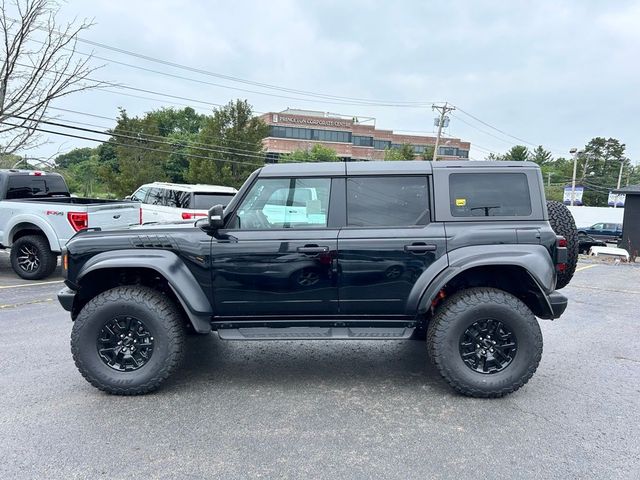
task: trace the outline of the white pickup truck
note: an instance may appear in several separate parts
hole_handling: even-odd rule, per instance
[[[105,230],[121,228],[140,224],[141,209],[140,202],[95,199],[71,197],[67,186],[62,176],[54,173],[13,169],[0,171],[0,249],[10,248],[10,259],[13,270],[21,277],[29,280],[47,278],[57,267],[57,257],[69,239],[79,231],[88,228],[95,228]]]

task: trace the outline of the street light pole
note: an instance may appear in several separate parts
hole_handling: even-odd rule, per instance
[[[576,147],[570,149],[569,153],[573,156],[573,170],[572,181],[571,200],[570,205],[574,207],[575,199],[575,186],[576,182],[577,164],[577,159],[578,151]]]

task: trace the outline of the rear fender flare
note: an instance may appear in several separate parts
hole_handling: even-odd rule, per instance
[[[448,265],[438,265],[439,270],[435,271],[430,268],[422,274],[411,293],[409,298],[416,297],[420,298],[417,304],[407,308],[413,308],[413,312],[424,313],[428,310],[439,291],[460,273],[473,268],[485,266],[516,266],[524,269],[537,285],[549,308],[548,294],[554,290],[556,277],[554,266],[550,260],[549,253],[543,245],[487,245],[464,247],[448,253]],[[434,262],[433,267],[440,262]]]
[[[210,302],[194,276],[182,260],[174,252],[163,250],[150,250],[129,249],[123,250],[110,251],[98,254],[89,260],[80,270],[75,283],[81,284],[83,277],[92,272],[104,269],[131,268],[144,268],[154,270],[166,280],[181,304],[196,332],[201,333],[209,333],[211,329],[212,306]]]
[[[14,237],[19,231],[24,230],[20,225],[33,225],[35,229],[40,231],[42,235],[46,237],[50,247],[53,252],[60,252],[61,248],[57,235],[52,226],[37,215],[27,214],[21,214],[12,217],[5,227],[5,238],[2,239],[2,244],[9,247],[12,245]],[[25,226],[25,230],[30,228]]]

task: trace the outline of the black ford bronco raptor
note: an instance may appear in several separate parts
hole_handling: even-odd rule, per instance
[[[543,341],[537,319],[557,319],[567,307],[567,298],[557,291],[569,283],[577,264],[577,233],[571,213],[560,203],[546,202],[539,167],[529,162],[437,162],[411,161],[284,164],[268,165],[254,172],[227,207],[212,206],[207,217],[192,223],[156,225],[107,232],[91,229],[77,233],[62,252],[66,286],[58,299],[74,320],[71,338],[72,357],[83,376],[94,386],[111,394],[144,394],[157,388],[177,369],[185,347],[185,333],[209,334],[213,329],[224,340],[342,339],[371,340],[426,339],[428,353],[445,380],[461,394],[480,397],[498,397],[517,390],[531,378],[541,359]]]

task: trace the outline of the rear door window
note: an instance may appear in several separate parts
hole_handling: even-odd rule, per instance
[[[155,188],[150,188],[149,193],[146,200],[146,203],[152,205],[164,205],[164,189],[153,187]]]
[[[461,173],[459,174],[451,174],[449,178],[450,194],[450,206],[452,217],[482,217],[505,216],[513,217],[530,216],[532,211],[529,188],[526,173]]]
[[[378,177],[352,177],[347,179],[347,225],[351,227],[401,227],[428,224],[430,219],[427,176],[386,176]]]

